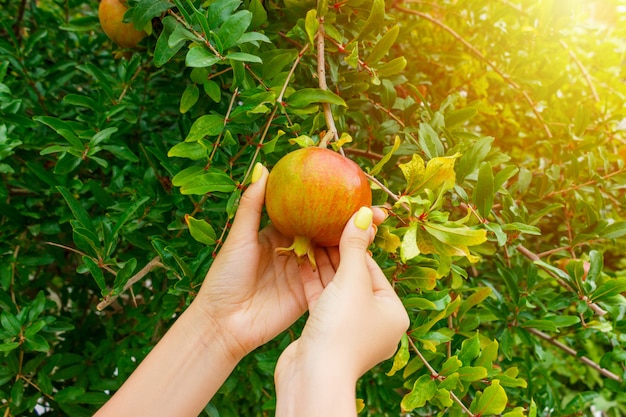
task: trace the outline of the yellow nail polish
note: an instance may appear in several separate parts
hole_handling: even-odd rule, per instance
[[[251,176],[251,183],[255,183],[256,182],[261,178],[263,171],[263,165],[259,162],[257,162],[254,167]]]
[[[354,218],[354,222],[357,227],[363,230],[367,230],[371,225],[373,217],[373,211],[368,207],[361,207]]]

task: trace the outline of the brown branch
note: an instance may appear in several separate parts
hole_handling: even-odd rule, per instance
[[[546,341],[570,355],[586,365],[597,371],[601,374],[606,377],[622,383],[623,381],[621,377],[602,367],[587,357],[585,356],[579,356],[577,351],[573,349],[552,337],[536,329],[532,328],[527,328],[526,330],[535,335]]]
[[[97,310],[100,311],[104,309],[111,304],[124,292],[130,289],[135,283],[139,281],[143,278],[150,272],[154,269],[165,266],[161,262],[160,256],[157,256],[147,263],[144,267],[128,280],[123,289],[120,293],[113,295],[104,297],[104,298],[96,307]]]
[[[317,71],[319,86],[320,89],[324,90],[328,90],[326,79],[325,62],[325,41],[324,18],[320,16],[318,30],[316,38],[317,44]],[[331,108],[329,103],[322,103],[327,126],[330,132],[332,132],[335,141],[339,140],[338,132],[334,120]],[[321,147],[326,147],[326,141],[322,140],[319,145]]]
[[[576,65],[582,74],[591,92],[595,102],[599,102],[600,98],[596,90],[591,77],[585,66],[583,64],[569,47],[565,41],[561,40],[559,42],[562,47],[567,51],[569,55]]]
[[[508,84],[522,95],[530,107],[532,112],[541,124],[549,138],[553,137],[552,133],[548,125],[543,119],[540,113],[536,108],[536,104],[525,90],[497,67],[495,63],[490,60],[475,47],[455,31],[451,28],[439,20],[434,18],[428,14],[396,5],[395,8],[402,12],[420,17],[431,22],[445,30],[468,49],[475,56],[489,67],[503,79]]]
[[[540,260],[539,256],[535,254],[520,244],[516,247],[517,251],[533,262]],[[560,286],[575,293],[577,292],[566,282],[562,279],[556,274],[548,269],[542,267],[542,269],[554,278]],[[585,297],[581,298],[588,303],[587,304],[594,312],[600,316],[604,316],[608,313],[595,303],[590,301]]]
[[[442,381],[445,377],[441,376],[436,371],[425,358],[421,353],[409,335],[408,340],[410,345],[413,350],[425,366],[429,371],[432,377],[440,381]],[[466,413],[471,417],[476,417],[462,402],[451,390],[449,392],[450,396],[463,410]]]
[[[563,189],[551,192],[545,195],[543,199],[549,198],[553,196],[563,194],[568,192],[577,190],[586,186],[592,185],[597,183],[601,180],[605,180],[622,173],[626,172],[626,167],[605,175],[597,179],[593,179],[581,184],[576,185]]]

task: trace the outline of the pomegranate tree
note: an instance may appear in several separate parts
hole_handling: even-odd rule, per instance
[[[276,249],[280,253],[295,253],[300,263],[307,257],[315,270],[314,250],[316,246],[330,247],[338,245],[343,230],[350,217],[363,206],[370,206],[372,202],[371,190],[366,175],[356,163],[338,153],[325,148],[309,147],[291,152],[278,161],[269,175],[266,193],[266,207],[268,215],[276,229],[286,236],[294,238],[292,246]]]

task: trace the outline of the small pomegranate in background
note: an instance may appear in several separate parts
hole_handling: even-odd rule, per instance
[[[298,258],[298,262],[302,262],[306,256],[315,270],[314,247],[319,246],[328,247],[337,246],[345,226],[350,217],[363,206],[371,206],[372,202],[371,190],[366,176],[356,163],[338,153],[324,148],[310,147],[293,151],[280,159],[269,174],[265,202],[268,215],[276,229],[286,236],[295,239],[290,247],[276,249],[280,253],[294,253]]]
[[[106,35],[121,48],[135,49],[137,45],[147,34],[143,31],[137,30],[133,24],[123,22],[124,15],[128,9],[125,0],[102,0],[99,6],[98,15],[101,26]]]

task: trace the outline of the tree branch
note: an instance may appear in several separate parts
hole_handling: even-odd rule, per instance
[[[320,16],[318,30],[316,38],[317,46],[317,71],[319,88],[323,90],[328,90],[326,81],[325,64],[325,41],[324,18]],[[335,141],[339,140],[338,132],[333,117],[331,108],[329,103],[322,103],[327,127],[332,134]],[[326,140],[321,140],[319,147],[325,147],[327,146]]]
[[[440,381],[445,378],[441,376],[436,371],[425,358],[421,353],[409,335],[408,340],[410,345],[413,350],[425,366],[429,371],[432,377]],[[450,389],[450,396],[463,410],[466,413],[471,417],[475,417],[475,416]]]
[[[541,124],[549,138],[553,137],[552,133],[548,125],[544,120],[540,113],[536,108],[536,104],[525,90],[497,67],[495,63],[491,61],[484,55],[480,51],[451,28],[439,20],[434,18],[428,14],[396,5],[395,8],[402,12],[420,17],[433,23],[446,31],[462,44],[481,61],[489,67],[503,79],[508,84],[522,95],[530,107],[532,112]]]
[[[561,39],[559,42],[562,47],[567,51],[569,55],[583,75],[588,86],[591,91],[593,97],[595,102],[599,102],[600,98],[596,90],[591,77],[589,73],[585,67],[566,43],[566,42]]]
[[[129,289],[137,282],[144,278],[148,273],[154,269],[165,266],[161,263],[161,259],[158,255],[149,262],[138,272],[128,280],[123,289],[120,293],[113,295],[104,297],[104,298],[96,307],[99,312],[114,302],[121,294]]]
[[[533,262],[540,260],[539,256],[535,254],[520,244],[516,247],[517,251]],[[559,277],[553,272],[545,268],[541,268],[546,272],[554,278],[560,286],[575,293],[577,292],[566,282]],[[586,297],[582,299],[587,302],[587,304],[594,312],[600,316],[604,316],[608,313],[595,303],[590,301]]]
[[[526,330],[544,340],[568,354],[577,359],[581,362],[588,366],[597,371],[604,376],[608,378],[612,379],[621,383],[623,382],[622,378],[601,366],[585,356],[579,356],[577,351],[564,344],[560,342],[554,338],[538,330],[533,328],[527,328]]]

